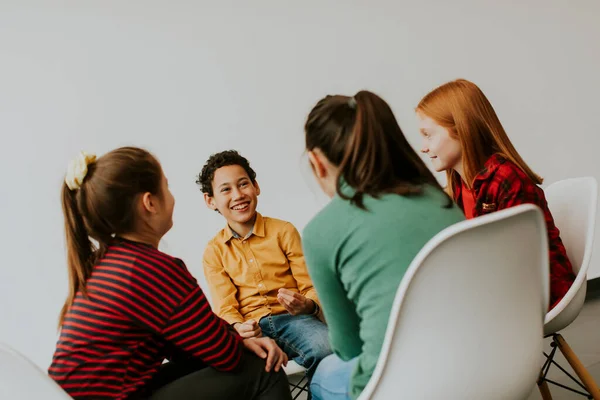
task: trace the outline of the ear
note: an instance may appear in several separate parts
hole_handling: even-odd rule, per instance
[[[309,161],[312,167],[313,171],[318,178],[323,179],[327,174],[327,169],[324,162],[321,158],[322,157],[318,152],[314,151],[309,151],[308,154]]]
[[[147,192],[142,195],[141,202],[142,207],[145,212],[148,212],[153,214],[157,212],[157,206],[155,196],[154,196],[149,192]]]
[[[259,194],[260,196],[260,187],[258,183],[258,181],[254,181],[253,184],[256,190],[257,197]]]
[[[217,207],[213,197],[208,194],[209,193],[204,193],[204,198],[206,205],[209,209],[216,210],[217,210]]]

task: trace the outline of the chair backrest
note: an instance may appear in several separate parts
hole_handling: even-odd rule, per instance
[[[68,400],[72,398],[65,392],[43,371],[24,356],[8,346],[0,343],[0,399],[23,400]]]
[[[595,177],[582,177],[558,181],[548,186],[545,190],[545,194],[549,207],[574,270],[577,275],[575,280],[568,292],[563,298],[546,316],[545,335],[557,332],[569,325],[578,315],[584,305],[587,283],[587,274],[592,254],[596,219],[598,187]]]
[[[430,240],[413,261],[399,287],[392,309],[384,343],[376,369],[360,399],[388,399],[393,398],[422,399],[526,399],[535,384],[541,362],[543,321],[549,300],[549,268],[547,234],[542,211],[534,205],[521,205],[450,226]]]
[[[576,273],[580,272],[587,273],[592,252],[597,204],[597,195],[598,191],[596,179],[592,177],[584,177],[563,180],[551,184],[544,190],[548,205],[560,234],[570,260]]]

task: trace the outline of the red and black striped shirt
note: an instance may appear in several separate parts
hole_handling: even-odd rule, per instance
[[[201,289],[182,261],[165,254],[147,245],[120,239],[109,247],[105,256],[97,263],[87,284],[87,298],[78,293],[65,318],[49,372],[50,376],[75,399],[127,399],[131,394],[142,392],[145,385],[153,378],[164,359],[170,359],[176,354],[197,358],[207,365],[223,371],[234,370],[241,361],[242,348],[240,336],[230,331],[228,324],[213,313]]]

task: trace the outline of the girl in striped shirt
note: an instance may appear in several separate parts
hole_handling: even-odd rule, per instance
[[[69,294],[60,315],[60,336],[48,374],[74,398],[79,399],[291,399],[286,377],[280,366],[287,364],[287,357],[270,338],[242,339],[222,320],[213,313],[201,289],[182,261],[159,251],[158,242],[171,229],[174,200],[159,162],[148,152],[139,148],[125,147],[110,152],[96,160],[95,156],[82,153],[70,164],[62,191],[62,202],[65,221],[69,281]]]

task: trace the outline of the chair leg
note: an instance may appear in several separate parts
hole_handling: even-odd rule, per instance
[[[538,388],[542,397],[543,400],[552,400],[552,396],[549,389],[547,382],[544,380],[542,375],[540,375],[540,377],[537,384],[538,384]]]
[[[309,381],[307,377],[303,374],[302,378],[296,383],[290,383],[290,391],[292,396],[294,400],[298,399],[302,393],[307,393],[307,400],[311,400],[312,396],[309,387]]]
[[[559,349],[574,370],[585,386],[587,390],[592,396],[594,400],[600,400],[600,390],[590,374],[561,335],[557,334],[553,337]]]

